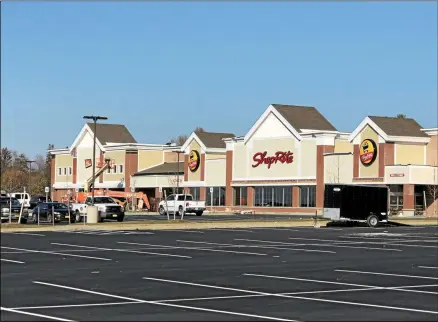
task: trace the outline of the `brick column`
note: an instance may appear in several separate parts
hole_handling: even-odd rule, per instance
[[[353,178],[358,178],[359,176],[359,164],[360,152],[360,148],[358,144],[356,144],[354,145],[353,154]]]
[[[200,187],[200,200],[202,201],[206,201],[206,187]]]
[[[201,161],[200,168],[200,172],[201,170],[200,177],[200,181],[205,181],[205,154],[203,153],[202,152],[201,157],[200,163]]]
[[[318,145],[317,148],[317,158],[316,181],[316,207],[319,208],[323,208],[324,200],[324,153],[333,153],[334,151],[334,146],[324,145]]]
[[[297,208],[300,207],[300,187],[298,186],[293,186],[292,189],[292,206],[293,208]]]
[[[379,143],[378,146],[378,159],[379,163],[378,176],[380,177],[384,177],[385,165],[385,150],[386,144],[384,143]]]
[[[52,156],[51,161],[51,186],[52,188],[55,183],[56,181],[56,161],[55,156]]]
[[[233,204],[233,189],[231,185],[232,177],[233,156],[233,151],[226,151],[226,192],[225,205],[230,208]]]
[[[184,154],[184,182],[186,183],[188,180],[188,158],[189,158],[187,154]]]
[[[414,207],[414,199],[415,185],[409,184],[404,184],[403,187],[403,216],[413,216],[415,208]]]
[[[77,182],[77,159],[75,156],[73,159],[72,171],[73,173],[72,180],[73,184],[76,184]]]
[[[249,207],[253,207],[254,205],[254,187],[247,187],[247,206]]]
[[[138,171],[138,152],[136,151],[126,151],[125,158],[125,167],[124,165],[125,171],[125,192],[130,192],[131,178],[132,175]]]

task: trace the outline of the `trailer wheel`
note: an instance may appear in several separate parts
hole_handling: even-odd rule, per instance
[[[371,215],[367,218],[367,222],[368,226],[374,228],[378,226],[379,222],[379,220],[377,216],[375,215]]]

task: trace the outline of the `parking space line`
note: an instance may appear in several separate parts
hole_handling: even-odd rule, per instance
[[[264,295],[269,296],[304,300],[320,302],[332,303],[349,305],[358,306],[378,308],[385,309],[405,311],[433,314],[438,314],[437,311],[424,310],[391,306],[363,303],[344,301],[332,300],[317,298],[313,298],[298,296],[286,295],[248,290],[226,287],[211,285],[195,283],[179,281],[147,277],[143,277],[143,279],[148,280],[152,280],[170,283],[181,284],[186,285],[203,287],[208,288],[228,290],[239,292]]]
[[[233,240],[253,241],[253,242],[268,243],[285,245],[296,246],[312,246],[323,247],[352,248],[367,249],[383,251],[401,251],[399,252],[403,251],[398,249],[382,248],[376,248],[364,247],[356,246],[332,244],[321,244],[301,243],[291,243],[283,242],[269,241],[261,240],[241,239],[235,239]]]
[[[438,267],[428,266],[418,266],[419,268],[430,269],[438,269]]]
[[[1,258],[0,261],[10,262],[12,263],[25,264],[25,262],[20,261],[12,260]]]
[[[161,253],[150,252],[138,251],[133,250],[121,249],[105,248],[88,246],[78,245],[59,243],[52,243],[50,244],[57,245],[67,246],[74,247],[83,248],[101,250],[132,253],[145,254],[146,254],[162,256],[168,257],[187,258],[191,259],[193,257],[182,255],[169,254]]]
[[[4,311],[9,312],[26,315],[43,318],[60,321],[73,322],[73,320],[70,320],[46,315],[28,312],[21,311],[13,309],[6,308],[4,307],[0,307],[1,310]]]
[[[246,252],[237,251],[223,250],[206,248],[192,247],[171,246],[160,245],[150,244],[139,243],[123,242],[118,242],[116,243],[127,244],[136,245],[153,246],[172,249],[180,249],[193,250],[197,250],[215,252],[219,252],[232,253],[250,255],[263,256],[267,256],[267,254],[260,253]]]
[[[204,244],[215,245],[228,247],[245,248],[252,248],[277,249],[284,250],[301,251],[308,252],[329,253],[337,253],[333,251],[315,250],[309,249],[293,248],[275,247],[271,246],[257,245],[245,245],[225,244],[215,243],[205,242],[191,241],[181,240],[177,240],[177,242],[193,243]]]
[[[44,234],[32,233],[16,232],[7,232],[7,234],[25,235],[36,236],[45,236]]]
[[[438,277],[421,276],[407,275],[399,274],[387,273],[369,272],[353,270],[347,270],[337,269],[336,272],[344,272],[348,273],[365,274],[374,275],[391,276],[404,277],[422,279],[427,279],[438,280]]]
[[[46,309],[67,308],[83,307],[108,306],[116,305],[137,304],[142,304],[142,302],[130,301],[123,301],[125,302],[121,302],[99,303],[91,303],[77,304],[55,305],[50,306],[50,305],[39,306],[17,307],[12,308],[10,309],[21,310],[25,310],[42,309]]]
[[[265,316],[244,313],[229,311],[211,309],[191,306],[173,304],[169,303],[165,303],[150,301],[143,300],[127,297],[100,292],[83,289],[79,288],[44,282],[37,281],[33,281],[33,283],[60,288],[72,290],[81,292],[103,296],[137,302],[156,305],[172,307],[190,310],[201,311],[231,315],[241,316],[248,317],[259,318],[267,320],[286,321],[294,322],[297,320],[294,320]]]
[[[208,230],[215,231],[219,231],[236,232],[240,232],[238,231],[247,232],[254,233],[254,231],[250,230],[243,229],[237,228],[224,229],[216,228],[212,228]]]
[[[112,259],[107,258],[95,257],[89,256],[79,255],[64,253],[48,251],[34,250],[17,248],[2,246],[0,247],[2,248],[16,250],[24,251],[30,253],[41,253],[55,255],[65,256],[82,258],[99,260],[106,261],[111,261]]]
[[[270,228],[260,227],[255,227],[251,229],[260,230],[270,230],[287,231],[291,231],[298,232],[301,231],[296,229],[280,228],[274,228],[268,227]]]
[[[174,232],[178,232],[191,233],[195,233],[204,234],[204,232],[202,231],[191,230],[179,229],[181,230],[175,229],[162,229],[164,230],[160,230],[160,232],[168,232],[166,231]]]

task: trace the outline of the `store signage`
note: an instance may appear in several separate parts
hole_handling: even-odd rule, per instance
[[[360,145],[360,159],[361,163],[365,166],[369,166],[375,162],[377,155],[377,148],[376,144],[373,140],[369,139],[364,139]]]
[[[199,168],[200,162],[200,156],[198,151],[194,150],[192,150],[189,154],[188,166],[190,170],[190,171],[194,172]]]
[[[394,173],[390,174],[390,177],[403,177],[406,175],[403,173]]]
[[[289,151],[285,152],[281,151],[277,151],[274,156],[267,156],[267,151],[263,152],[254,153],[253,160],[255,163],[251,167],[255,168],[262,164],[266,164],[269,170],[272,164],[276,164],[279,162],[283,164],[285,163],[289,164],[293,162],[293,153]]]
[[[92,160],[90,159],[85,159],[85,168],[88,168],[92,166]]]

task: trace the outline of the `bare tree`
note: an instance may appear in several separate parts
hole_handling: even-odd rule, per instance
[[[178,145],[179,146],[183,145],[186,142],[190,135],[184,134],[185,135],[180,135],[171,139],[170,142],[170,143],[174,143]],[[204,128],[200,127],[196,127],[194,131],[196,133],[198,133],[205,132]]]
[[[426,199],[426,208],[427,208],[432,205],[433,209],[432,216],[437,216],[438,214],[438,199],[437,201],[438,195],[438,167],[436,161],[433,166],[433,184],[427,186],[426,189],[427,196]]]
[[[404,114],[397,114],[396,118],[401,119],[406,119],[406,115]]]

